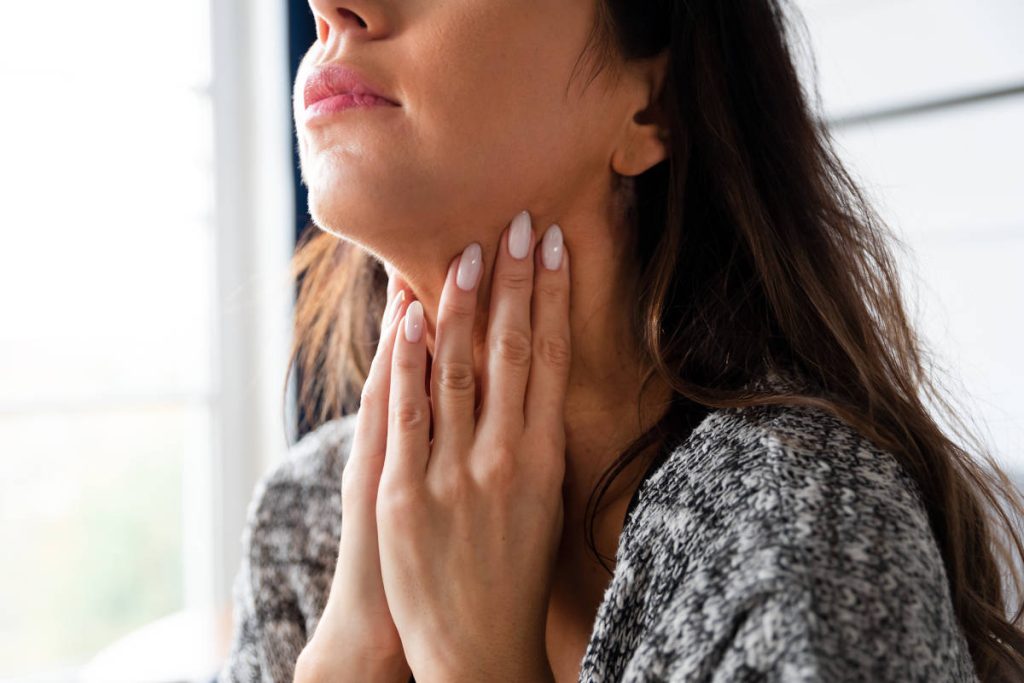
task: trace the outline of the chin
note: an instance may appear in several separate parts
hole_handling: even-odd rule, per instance
[[[430,263],[437,258],[438,244],[436,232],[423,221],[421,212],[396,211],[396,207],[370,201],[358,193],[334,192],[325,195],[310,191],[309,211],[314,223],[319,229],[357,245],[378,259],[386,262],[409,265]]]
[[[395,203],[383,201],[380,179],[366,177],[360,174],[335,171],[330,173],[317,173],[305,181],[309,192],[308,209],[315,224],[322,230],[362,244],[372,240],[383,231],[390,232],[387,227],[399,224],[401,220],[389,208]]]
[[[309,213],[314,223],[319,229],[357,244],[374,253],[381,253],[389,241],[393,241],[396,237],[386,226],[379,212],[365,210],[366,203],[358,201],[348,201],[336,195],[316,200],[311,192],[309,206]]]

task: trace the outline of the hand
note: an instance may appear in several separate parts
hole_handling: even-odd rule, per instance
[[[396,278],[389,278],[388,305],[384,314],[380,339],[362,394],[350,453],[342,473],[342,526],[338,558],[328,600],[315,632],[300,656],[295,671],[304,673],[303,681],[366,681],[372,683],[407,683],[410,673],[399,636],[388,608],[381,577],[375,507],[385,451],[392,350],[399,321],[409,298],[403,282]]]
[[[546,622],[552,571],[564,521],[562,490],[565,470],[564,402],[570,365],[569,272],[560,229],[553,225],[536,251],[547,253],[548,259],[534,259],[534,233],[524,212],[501,237],[493,275],[479,418],[475,413],[475,378],[472,337],[481,265],[479,245],[473,244],[450,264],[440,302],[428,394],[426,387],[427,356],[421,303],[409,303],[393,350],[386,455],[376,504],[384,591],[410,665],[419,682],[554,680],[546,654]],[[507,239],[512,233],[512,244],[523,258],[514,258]]]

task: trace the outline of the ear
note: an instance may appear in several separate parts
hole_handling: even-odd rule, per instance
[[[629,176],[639,175],[668,157],[668,123],[661,103],[669,56],[667,48],[653,58],[633,62],[629,65],[626,78],[628,92],[627,119],[618,144],[613,151],[611,162],[612,169],[620,175]]]

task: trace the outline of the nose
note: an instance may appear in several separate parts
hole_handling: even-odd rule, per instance
[[[317,39],[325,49],[332,43],[339,40],[368,39],[377,37],[383,27],[378,4],[372,0],[308,0],[315,19]]]

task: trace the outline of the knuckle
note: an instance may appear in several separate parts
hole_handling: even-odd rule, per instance
[[[400,371],[420,371],[421,368],[420,361],[410,355],[402,354],[397,354],[394,358],[394,368]]]
[[[475,484],[469,473],[462,468],[455,468],[439,481],[437,494],[440,500],[451,502],[463,502],[468,500],[472,496],[475,489]]]
[[[505,362],[518,367],[524,367],[529,365],[532,351],[530,335],[518,330],[506,330],[496,335],[493,344],[492,352]]]
[[[500,273],[498,277],[499,287],[507,290],[516,291],[521,291],[530,289],[534,283],[530,273],[516,268],[507,268]]]
[[[357,503],[358,499],[362,492],[362,486],[358,476],[351,471],[350,465],[347,465],[343,468],[340,487],[342,505],[347,507]]]
[[[566,288],[559,282],[555,281],[551,278],[543,278],[536,284],[536,291],[538,296],[545,300],[557,303],[563,303],[568,295]]]
[[[464,297],[457,296],[448,298],[439,315],[438,327],[441,328],[447,323],[453,322],[463,322],[471,320],[475,314],[475,300],[469,297]]]
[[[408,487],[382,483],[377,494],[377,515],[379,519],[392,523],[410,519],[422,507],[419,496],[415,491]]]
[[[417,429],[423,427],[429,419],[429,406],[424,402],[406,399],[398,401],[394,409],[394,418],[396,426],[400,429]]]
[[[479,475],[482,485],[489,491],[512,489],[517,474],[517,470],[515,458],[503,449],[497,449],[479,468]]]
[[[350,458],[343,468],[341,478],[341,492],[343,504],[346,501],[354,502],[364,492],[366,477],[360,468],[361,459],[357,458]]]
[[[537,351],[543,362],[550,366],[558,368],[566,368],[569,366],[571,357],[571,348],[567,339],[561,336],[553,335],[548,335],[540,338],[538,342],[538,347]]]
[[[443,391],[458,394],[465,394],[474,390],[475,384],[474,369],[470,364],[458,361],[440,360],[437,365],[436,372],[431,375],[436,378],[437,386]]]
[[[380,390],[372,379],[372,378],[364,382],[360,394],[360,405],[367,405],[375,402],[380,394]]]

